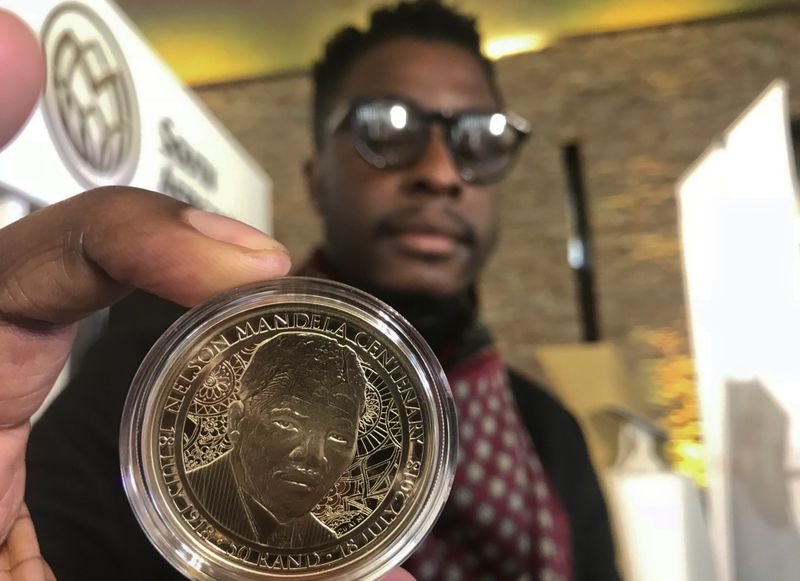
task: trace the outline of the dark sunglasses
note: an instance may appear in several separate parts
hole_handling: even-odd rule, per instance
[[[330,136],[347,127],[351,130],[356,149],[367,162],[379,169],[398,169],[408,167],[419,161],[428,147],[432,125],[437,122],[443,127],[445,140],[453,161],[464,182],[481,185],[494,183],[503,178],[510,168],[521,146],[530,133],[528,122],[514,114],[495,111],[468,110],[454,114],[425,111],[409,101],[397,98],[375,99],[357,99],[351,102],[347,109],[331,117],[327,132]]]

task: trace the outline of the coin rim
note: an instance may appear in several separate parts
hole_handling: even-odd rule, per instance
[[[433,352],[419,334],[396,310],[361,290],[333,281],[302,277],[285,277],[280,279],[240,287],[210,300],[188,311],[163,334],[147,354],[135,376],[124,406],[120,432],[120,457],[123,486],[137,520],[156,549],[178,570],[191,578],[222,581],[228,579],[281,580],[372,578],[377,578],[403,562],[427,535],[444,507],[454,477],[458,445],[456,412],[446,376]],[[230,317],[261,306],[275,305],[284,302],[297,304],[308,303],[341,310],[362,320],[395,346],[417,372],[419,381],[417,395],[431,428],[430,443],[425,443],[425,453],[430,455],[414,501],[419,503],[391,525],[389,537],[395,542],[383,541],[354,561],[346,561],[317,571],[281,572],[253,569],[215,553],[179,522],[177,529],[168,523],[175,520],[174,510],[165,503],[158,485],[158,475],[148,467],[151,454],[147,443],[154,435],[143,428],[154,401],[159,399],[158,381],[179,363],[180,357],[196,340]]]

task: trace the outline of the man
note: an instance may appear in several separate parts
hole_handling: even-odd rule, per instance
[[[480,53],[479,37],[472,21],[434,2],[422,1],[376,12],[366,33],[347,28],[333,40],[315,71],[314,129],[316,153],[307,167],[308,186],[325,228],[324,244],[301,272],[339,279],[374,293],[402,311],[423,334],[439,356],[453,388],[461,425],[461,457],[450,499],[436,528],[405,565],[421,579],[617,579],[605,508],[578,424],[555,399],[506,368],[477,312],[475,283],[497,235],[497,184],[524,138],[526,125],[505,111],[490,63]],[[92,350],[71,385],[35,428],[28,451],[30,476],[26,495],[39,531],[43,552],[63,579],[84,579],[112,570],[115,578],[167,579],[172,571],[150,546],[131,515],[119,483],[116,438],[122,404],[131,376],[147,349],[180,311],[146,295],[112,309],[109,332]]]
[[[404,566],[419,578],[567,578],[601,580],[617,578],[606,512],[578,425],[562,406],[545,392],[506,368],[477,312],[475,283],[497,237],[498,187],[526,134],[526,124],[505,111],[491,63],[480,53],[480,40],[473,21],[435,2],[420,1],[374,12],[367,32],[347,28],[332,39],[314,70],[314,126],[315,156],[307,168],[309,189],[324,226],[324,243],[302,272],[334,278],[369,291],[396,307],[420,330],[440,358],[454,392],[461,430],[461,456],[451,497],[432,534]]]
[[[359,417],[365,400],[366,376],[354,351],[330,338],[311,334],[283,334],[258,345],[242,378],[238,398],[230,405],[228,435],[233,447],[229,452],[207,465],[187,473],[187,479],[200,504],[226,529],[247,539],[279,548],[302,548],[333,541],[337,535],[310,513],[349,466],[355,454]],[[303,367],[296,366],[298,361],[305,362]]]

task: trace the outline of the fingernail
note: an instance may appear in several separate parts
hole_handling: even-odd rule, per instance
[[[189,208],[183,211],[184,220],[196,230],[202,234],[212,239],[246,248],[252,250],[278,250],[288,253],[287,248],[279,242],[271,238],[259,230],[244,223],[219,214],[202,211],[195,208]]]

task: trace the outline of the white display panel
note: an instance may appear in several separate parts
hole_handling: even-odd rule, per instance
[[[187,88],[170,72],[115,5],[104,0],[57,1],[53,0],[0,0],[0,6],[17,14],[37,33],[45,50],[48,67],[47,90],[26,127],[0,154],[0,190],[14,191],[37,206],[48,205],[95,186],[115,184],[131,185],[162,192],[204,208],[231,215],[267,232],[271,232],[271,180]]]
[[[753,579],[796,580],[800,569],[800,481],[797,477],[800,460],[800,267],[796,179],[789,130],[786,84],[779,81],[770,86],[703,156],[679,183],[678,189],[686,287],[708,465],[711,535],[717,556],[720,579],[741,581]]]

